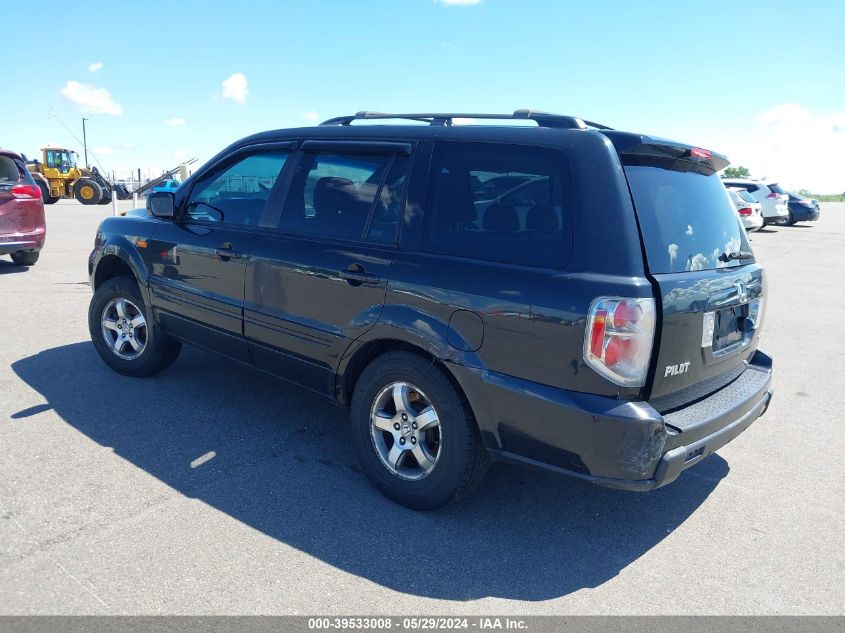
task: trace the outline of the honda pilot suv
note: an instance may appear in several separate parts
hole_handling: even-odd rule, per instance
[[[737,436],[769,407],[772,360],[758,349],[767,283],[717,171],[728,165],[724,157],[706,150],[644,135],[617,131],[573,117],[522,110],[510,115],[357,113],[308,128],[264,132],[238,141],[213,158],[176,191],[151,194],[146,213],[102,221],[88,264],[93,296],[89,312],[90,335],[99,355],[115,372],[148,377],[173,363],[183,343],[201,346],[321,393],[351,410],[349,437],[366,476],[389,498],[415,509],[433,508],[466,495],[479,482],[491,458],[538,467],[620,489],[647,490],[663,486]],[[490,124],[452,125],[458,116]]]

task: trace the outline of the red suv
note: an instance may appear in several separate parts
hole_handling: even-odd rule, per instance
[[[46,237],[46,227],[44,207],[40,189],[28,171],[24,159],[19,154],[0,148],[0,255],[9,254],[15,264],[22,266],[33,266],[37,261]]]

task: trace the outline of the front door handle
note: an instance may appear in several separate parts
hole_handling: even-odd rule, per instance
[[[220,257],[220,259],[224,261],[228,261],[231,259],[239,259],[242,257],[242,253],[234,250],[231,243],[225,243],[215,250],[216,255]]]
[[[381,280],[379,275],[368,273],[361,264],[353,264],[346,269],[339,272],[341,277],[351,286],[372,285],[378,285]]]

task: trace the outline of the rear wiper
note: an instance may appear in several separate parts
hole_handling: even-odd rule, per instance
[[[719,260],[726,263],[733,260],[737,260],[754,259],[754,254],[750,251],[738,251],[729,253],[724,252],[719,256]]]

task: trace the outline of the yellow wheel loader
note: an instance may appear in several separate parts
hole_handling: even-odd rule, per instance
[[[42,148],[42,160],[28,161],[28,168],[42,192],[43,201],[47,204],[53,204],[59,199],[75,199],[86,205],[111,203],[113,186],[95,167],[90,168],[77,166],[77,153],[65,148],[48,146]],[[118,196],[122,200],[129,193],[119,185]]]

